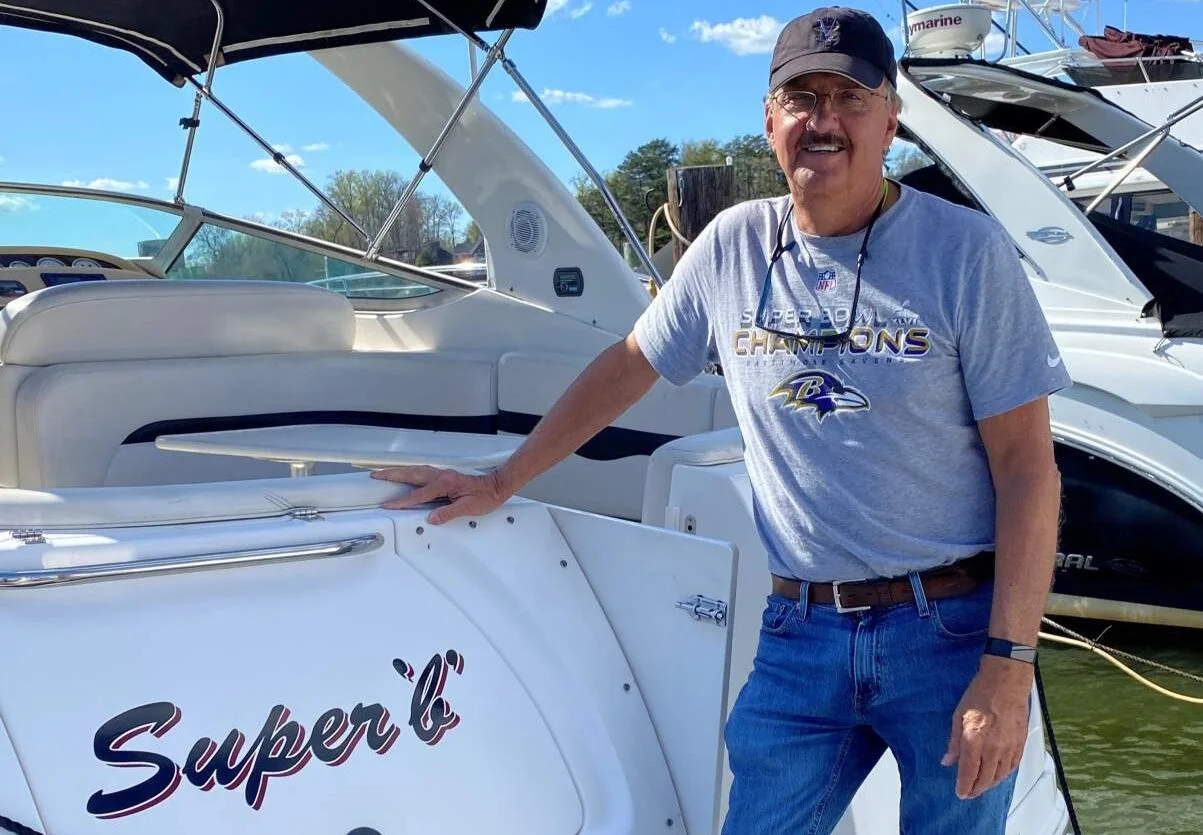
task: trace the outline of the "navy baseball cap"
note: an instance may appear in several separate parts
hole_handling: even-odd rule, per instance
[[[813,72],[828,72],[840,74],[869,89],[875,89],[887,78],[896,86],[897,68],[893,45],[877,20],[868,13],[854,9],[836,6],[820,8],[790,21],[780,33],[773,52],[770,70],[769,91],[775,90],[788,81],[802,74]]]

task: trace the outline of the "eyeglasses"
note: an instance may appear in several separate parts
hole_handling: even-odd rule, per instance
[[[820,98],[830,100],[833,110],[841,116],[853,116],[865,114],[871,106],[874,97],[887,98],[882,94],[863,88],[843,88],[829,93],[818,94],[814,92],[802,90],[780,91],[773,96],[783,109],[795,117],[804,118],[817,112]]]
[[[861,275],[864,262],[867,256],[867,245],[871,231],[882,211],[888,194],[888,181],[883,186],[882,196],[866,228],[858,254],[853,296],[846,327],[843,331],[832,331],[807,334],[783,331],[770,327],[765,320],[769,307],[773,268],[786,252],[790,252],[798,241],[794,240],[787,245],[783,244],[784,231],[792,215],[792,200],[788,202],[777,231],[776,242],[765,274],[754,320],[755,328],[795,341],[802,347],[808,347],[812,343],[819,342],[825,347],[836,345],[848,339],[856,325],[856,315],[861,287]]]

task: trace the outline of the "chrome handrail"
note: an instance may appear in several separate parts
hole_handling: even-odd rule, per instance
[[[207,569],[348,556],[370,552],[382,547],[384,540],[381,534],[373,533],[340,540],[296,546],[160,558],[130,562],[85,565],[76,567],[11,571],[0,571],[0,589],[30,588],[114,579],[119,577],[146,576]]]

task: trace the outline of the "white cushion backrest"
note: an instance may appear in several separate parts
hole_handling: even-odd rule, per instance
[[[15,397],[15,424],[18,437],[18,485],[29,488],[162,483],[176,480],[172,457],[186,454],[163,452],[153,448],[153,425],[168,422],[161,433],[212,430],[205,420],[246,417],[249,426],[273,422],[368,423],[374,415],[394,425],[421,422],[424,415],[442,420],[426,428],[490,429],[496,410],[495,366],[488,360],[430,353],[376,353],[340,352],[212,359],[65,364],[33,371],[22,383]],[[236,461],[230,461],[225,477],[237,477]],[[223,477],[210,469],[209,477]]]
[[[350,350],[354,339],[354,312],[348,300],[334,293],[310,285],[279,282],[230,280],[110,280],[82,282],[39,290],[10,302],[0,313],[0,364],[42,367],[65,363],[154,359],[171,359]]]

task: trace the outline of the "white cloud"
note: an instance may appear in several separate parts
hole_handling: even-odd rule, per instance
[[[598,109],[611,109],[621,107],[631,106],[633,102],[626,99],[611,97],[600,98],[581,92],[545,88],[542,92],[540,97],[547,105],[552,106],[563,104],[575,104]],[[515,102],[527,102],[526,96],[520,91],[514,91],[511,96],[511,100]]]
[[[662,41],[668,44],[676,43],[677,37],[670,33],[665,28],[659,28],[659,35]]]
[[[264,158],[255,160],[250,163],[250,167],[254,170],[273,174],[286,172],[285,168],[276,163],[274,159],[270,158]],[[286,153],[282,149],[280,153],[285,153],[285,159],[289,164],[298,169],[303,168],[306,164],[300,155],[293,153]]]
[[[762,54],[771,52],[777,37],[784,25],[773,17],[765,15],[755,18],[738,18],[731,21],[712,25],[709,21],[695,20],[690,29],[702,42],[717,42],[738,55]]]
[[[551,16],[566,5],[567,0],[548,0],[547,10],[546,11],[545,16]]]
[[[32,210],[36,208],[36,203],[26,196],[9,194],[7,195],[0,195],[0,214],[13,214],[27,210]]]
[[[330,147],[329,143],[325,142],[316,142],[308,144],[302,146],[301,150],[307,152],[319,152],[328,150]]]
[[[146,181],[128,181],[107,177],[101,177],[86,183],[77,179],[63,181],[61,185],[65,187],[115,191],[137,191],[151,188]]]
[[[569,13],[572,19],[579,19],[593,9],[593,2],[586,2],[581,5],[571,10]]]
[[[608,16],[619,16],[630,10],[631,6],[630,0],[619,0],[608,7],[606,12]]]
[[[273,149],[281,153],[288,154],[292,153],[293,149],[291,145],[284,143],[280,144],[272,144]]]
[[[166,186],[167,190],[173,193],[177,190],[179,183],[179,177],[176,176],[166,177]]]

